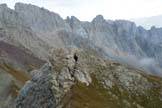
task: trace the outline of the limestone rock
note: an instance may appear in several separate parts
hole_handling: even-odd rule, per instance
[[[50,81],[52,77],[51,77],[50,73],[39,73],[39,71],[38,70],[37,75],[39,74],[39,76],[34,76],[34,78],[30,81],[28,81],[22,89],[21,88],[20,94],[17,98],[16,103],[16,108],[42,108],[46,107],[51,108],[55,108],[56,106],[56,100],[52,90],[52,85]],[[46,66],[44,68],[45,70],[48,69]],[[45,71],[43,70],[41,71],[40,72],[41,72]]]
[[[92,81],[92,80],[88,72],[84,71],[84,72],[79,71],[81,70],[75,70],[74,77],[79,81],[86,84],[88,86]]]
[[[55,31],[60,29],[64,29],[64,28],[68,27],[62,18],[57,14],[53,12],[51,12],[43,8],[40,8],[31,4],[30,4],[16,3],[15,6],[15,11],[21,15],[22,19],[24,19],[24,20],[28,26],[32,28],[34,31],[41,32],[51,31],[55,30]]]

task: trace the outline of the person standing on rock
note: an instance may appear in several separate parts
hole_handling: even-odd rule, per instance
[[[76,70],[77,69],[78,59],[77,53],[74,53],[73,57],[75,61],[74,70]]]
[[[78,57],[76,53],[75,52],[73,57],[76,63],[77,63],[78,59]]]

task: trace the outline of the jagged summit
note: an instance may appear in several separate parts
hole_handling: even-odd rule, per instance
[[[74,16],[71,16],[71,20],[74,21],[80,22],[80,20]]]
[[[102,15],[98,15],[91,21],[93,22],[97,22],[101,23],[106,20],[104,18]]]
[[[8,7],[7,4],[3,3],[5,4],[0,4],[0,8],[7,8]]]
[[[26,4],[21,2],[17,2],[17,4],[16,2],[14,8],[15,6],[15,10],[19,8],[27,7],[38,8],[38,6],[30,4]]]
[[[71,28],[73,25],[79,25],[80,24],[80,20],[74,16],[69,17],[69,15],[66,20],[66,22],[70,24]]]
[[[23,18],[25,23],[29,25],[32,29],[37,31],[38,32],[42,32],[42,31],[46,32],[47,31],[51,31],[58,28],[63,28],[61,27],[65,26],[64,21],[57,13],[51,12],[43,8],[41,8],[37,6],[29,4],[17,3],[15,5],[15,11]]]
[[[16,2],[18,3],[15,3],[14,9],[18,11],[22,10],[21,9],[24,10],[22,9],[27,9],[31,10],[31,8],[35,13],[35,10],[39,10],[40,9],[45,12],[50,13],[57,14],[58,16],[60,15],[54,12],[48,11],[50,10],[43,8],[45,7],[40,7],[32,4],[28,4],[20,2]],[[31,12],[32,12],[33,11],[31,11]]]

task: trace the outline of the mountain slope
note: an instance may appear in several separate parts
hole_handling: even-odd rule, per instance
[[[162,106],[161,98],[162,88],[162,79],[160,78],[145,74],[144,75],[142,71],[134,69],[112,61],[105,60],[97,55],[93,52],[76,49],[56,49],[52,54],[54,58],[50,58],[55,60],[52,64],[46,64],[40,69],[35,71],[39,72],[35,74],[31,81],[26,83],[22,90],[20,91],[20,95],[18,96],[16,105],[19,107],[27,108],[31,106],[41,108],[46,107],[53,108],[57,107],[68,108],[158,108]],[[73,56],[76,52],[78,57],[78,62],[76,63]],[[44,95],[45,93],[49,93],[48,91],[52,92],[52,96],[48,95]],[[45,98],[38,98],[43,96]]]
[[[8,108],[12,107],[14,105],[12,105],[14,101],[18,94],[18,92],[22,86],[26,83],[26,81],[30,80],[31,76],[31,73],[28,72],[31,71],[31,70],[39,68],[45,63],[44,61],[39,59],[31,54],[30,51],[25,51],[20,48],[17,47],[7,43],[0,41],[0,97],[1,95],[0,102],[0,106],[1,108],[5,108],[5,106]]]

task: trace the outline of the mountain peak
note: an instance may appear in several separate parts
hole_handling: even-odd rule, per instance
[[[71,16],[71,20],[75,21],[79,21],[80,23],[80,20],[74,16]]]
[[[27,4],[19,2],[18,1],[15,5],[15,9],[18,7],[23,7],[27,6],[32,7],[38,7],[36,6],[31,4]]]
[[[74,16],[69,17],[68,15],[66,19],[68,22],[80,22],[80,20]]]
[[[105,21],[104,17],[101,15],[97,15],[93,20],[92,22],[101,22]]]
[[[29,26],[34,30],[39,31],[37,32],[47,31],[45,32],[55,30],[59,28],[63,28],[65,25],[64,20],[56,13],[55,13],[43,8],[44,7],[39,7],[31,4],[17,3],[15,5],[15,11],[20,15],[23,20],[24,18],[24,22],[28,24],[28,26]]]
[[[151,30],[155,30],[157,28],[155,26],[151,26]]]
[[[6,7],[4,8],[8,7],[6,3],[2,3],[4,4],[0,4],[0,7]]]
[[[3,3],[5,4],[0,4],[0,11],[4,10],[2,9],[7,9],[8,8],[7,4]]]

